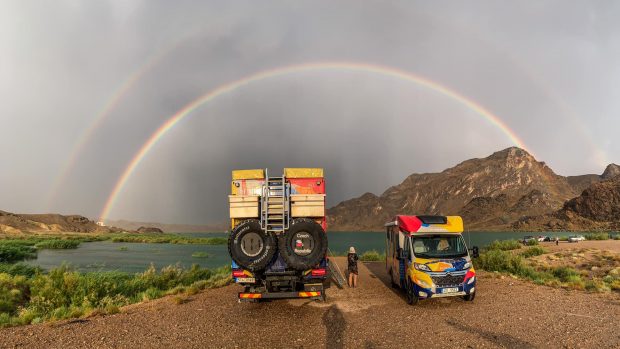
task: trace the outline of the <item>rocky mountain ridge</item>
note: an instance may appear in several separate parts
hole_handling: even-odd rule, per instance
[[[367,193],[357,198],[344,201],[328,210],[328,223],[331,230],[362,230],[375,231],[382,230],[383,223],[390,219],[394,214],[458,214],[463,216],[469,230],[496,230],[519,229],[514,223],[526,217],[534,217],[554,214],[564,207],[565,202],[576,197],[585,189],[613,176],[616,171],[620,174],[620,167],[614,164],[609,165],[602,175],[590,175],[566,177],[555,174],[544,162],[539,162],[525,150],[515,147],[511,147],[481,159],[471,159],[438,173],[412,174],[400,184],[387,189],[384,193],[378,196],[371,193]]]

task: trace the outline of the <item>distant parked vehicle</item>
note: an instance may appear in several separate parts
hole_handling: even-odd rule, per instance
[[[545,236],[542,238],[545,238],[541,241],[548,242],[554,241],[554,239],[553,239],[549,236]]]
[[[537,241],[539,242],[550,241],[550,238],[547,236],[543,236],[541,235],[537,237]]]
[[[529,243],[531,241],[535,241],[538,239],[533,236],[526,236],[522,239],[522,243],[525,245]]]
[[[572,235],[568,237],[568,241],[569,243],[576,242],[574,243],[581,241],[585,241],[585,237],[581,235]]]

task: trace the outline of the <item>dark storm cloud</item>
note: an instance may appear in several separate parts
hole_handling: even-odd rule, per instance
[[[613,131],[620,127],[618,90],[620,47],[617,18],[620,12],[616,2],[536,2],[502,3],[482,1],[446,3],[430,2],[251,2],[67,1],[45,2],[3,2],[0,9],[0,120],[3,126],[0,141],[0,209],[24,212],[56,211],[98,215],[112,187],[139,147],[160,124],[189,102],[213,88],[261,70],[298,63],[334,60],[367,62],[400,68],[435,80],[482,104],[503,119],[537,156],[562,174],[599,173],[607,160],[619,162],[620,146]],[[166,135],[134,173],[112,213],[112,218],[174,222],[202,223],[225,220],[228,184],[231,168],[315,166],[326,167],[330,204],[368,191],[378,193],[413,172],[438,171],[471,157],[481,157],[511,144],[507,137],[474,112],[427,88],[366,72],[318,72],[289,75],[243,87],[197,110]],[[87,144],[53,204],[47,208],[44,199],[77,140],[125,79],[155,56],[160,58],[125,94]]]

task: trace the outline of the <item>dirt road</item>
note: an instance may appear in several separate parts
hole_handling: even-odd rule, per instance
[[[423,301],[417,306],[408,306],[399,292],[390,288],[381,262],[360,264],[361,287],[354,289],[329,289],[327,302],[295,300],[256,304],[237,303],[235,295],[240,289],[235,285],[207,291],[191,297],[187,303],[176,305],[172,297],[128,307],[119,314],[52,324],[42,324],[0,330],[0,347],[41,348],[141,348],[145,347],[166,348],[174,347],[189,348],[258,348],[262,347],[291,348],[345,348],[448,347],[492,348],[579,347],[620,348],[620,296],[616,294],[591,294],[539,286],[505,277],[499,278],[485,273],[479,276],[477,297],[472,304],[459,299],[443,299]],[[343,268],[344,258],[337,258]]]

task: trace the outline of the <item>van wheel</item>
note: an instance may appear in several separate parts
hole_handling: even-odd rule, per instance
[[[471,293],[464,296],[463,297],[464,300],[467,301],[473,301],[475,297],[476,292],[475,291]]]
[[[407,278],[407,280],[405,284],[406,289],[407,303],[410,305],[415,305],[417,304],[419,299],[417,294],[415,294],[413,285],[411,283]]]

